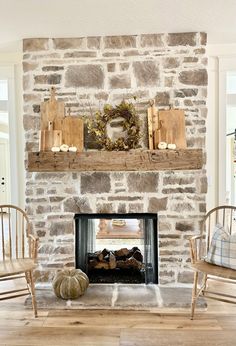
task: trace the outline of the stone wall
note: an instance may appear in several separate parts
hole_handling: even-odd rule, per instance
[[[48,98],[50,85],[56,86],[58,98],[65,101],[67,107],[71,107],[71,113],[78,116],[92,113],[105,102],[116,104],[124,98],[137,96],[136,106],[142,123],[143,139],[141,144],[144,148],[147,142],[146,113],[149,99],[154,97],[159,108],[165,108],[170,103],[175,107],[185,109],[187,141],[188,147],[204,148],[205,142],[207,108],[206,104],[207,92],[207,59],[205,55],[206,33],[180,33],[130,36],[98,37],[55,39],[25,39],[23,43],[24,48],[23,65],[25,149],[27,151],[38,151],[38,143],[40,123],[40,102]],[[199,229],[199,223],[205,211],[205,197],[207,186],[205,170],[152,172],[125,172],[109,173],[109,166],[107,172],[59,173],[26,173],[26,208],[31,220],[33,231],[40,237],[39,266],[36,275],[38,281],[50,281],[57,268],[74,265],[74,228],[73,217],[74,213],[101,212],[159,212],[159,236],[160,284],[186,283],[193,279],[189,267],[189,251],[187,238]],[[94,144],[86,134],[86,148],[92,148]]]

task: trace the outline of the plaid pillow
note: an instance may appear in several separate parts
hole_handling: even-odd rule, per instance
[[[209,250],[206,259],[205,257],[205,261],[213,264],[233,269],[236,269],[236,234],[231,235],[226,231],[222,225],[218,224],[215,227],[215,229],[214,234],[213,234]]]

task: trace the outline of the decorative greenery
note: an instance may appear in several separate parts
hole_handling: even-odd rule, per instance
[[[88,121],[88,129],[89,133],[93,134],[97,143],[105,150],[111,151],[115,150],[119,151],[133,149],[137,148],[139,142],[140,136],[140,126],[139,122],[134,105],[123,100],[120,104],[114,107],[108,104],[104,105],[103,111],[97,111],[95,115],[95,119]],[[115,141],[108,137],[107,132],[107,126],[109,122],[120,117],[124,119],[124,121],[122,121],[123,131],[127,131],[126,137],[120,137]]]

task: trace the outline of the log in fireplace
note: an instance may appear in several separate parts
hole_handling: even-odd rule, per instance
[[[81,269],[89,275],[90,282],[97,283],[113,283],[117,282],[134,283],[158,283],[158,218],[157,214],[147,213],[135,213],[133,214],[75,214],[75,245],[76,267]]]

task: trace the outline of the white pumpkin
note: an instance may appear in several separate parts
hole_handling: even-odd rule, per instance
[[[69,150],[69,146],[65,144],[62,144],[60,147],[60,151],[65,152],[67,152]]]
[[[160,142],[158,145],[158,149],[163,150],[163,149],[167,149],[167,143],[165,142]]]
[[[69,152],[77,152],[77,147],[73,146],[69,147]]]
[[[172,143],[169,143],[167,147],[168,149],[175,150],[176,148],[176,144]]]
[[[60,147],[55,147],[57,146],[51,148],[52,153],[53,152],[60,152]]]

